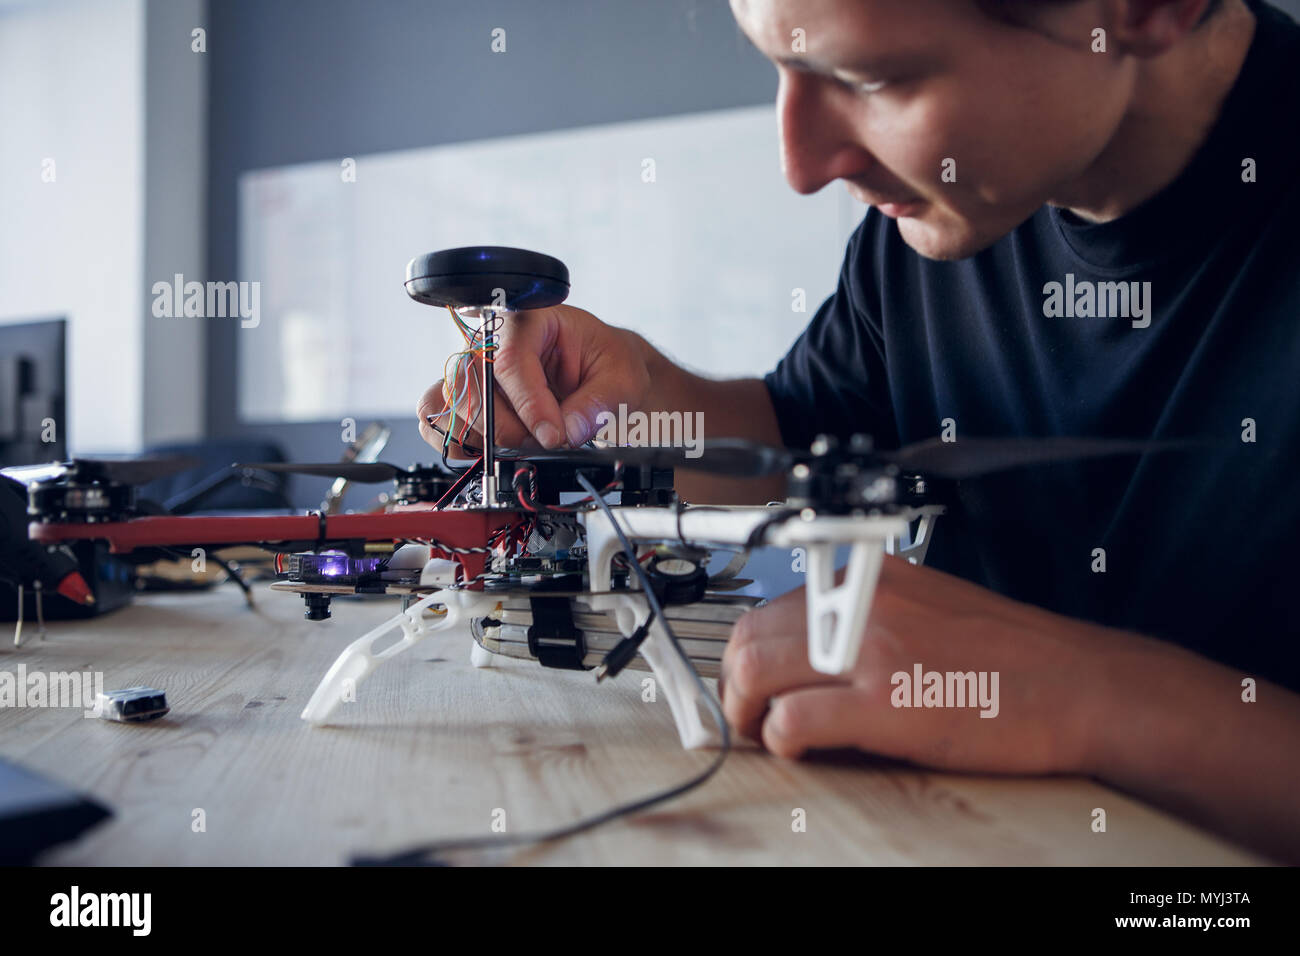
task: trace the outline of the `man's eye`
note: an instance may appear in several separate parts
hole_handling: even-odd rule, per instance
[[[886,86],[886,81],[880,80],[878,81],[855,81],[849,84],[856,92],[865,95],[869,95],[878,92]]]

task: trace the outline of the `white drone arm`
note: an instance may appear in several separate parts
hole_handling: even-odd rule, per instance
[[[354,698],[356,687],[383,662],[408,649],[435,632],[449,630],[486,614],[497,604],[497,598],[481,591],[445,590],[436,591],[392,617],[349,645],[335,661],[318,686],[301,715],[302,719],[316,726],[325,724],[339,704]],[[422,583],[441,583],[445,578],[444,561],[429,561],[422,576]],[[373,646],[397,627],[401,629],[403,637],[378,652],[373,652]],[[443,605],[447,612],[440,618],[426,621],[422,612],[434,605]]]

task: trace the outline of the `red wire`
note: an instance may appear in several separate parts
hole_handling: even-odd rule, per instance
[[[483,459],[481,455],[472,465],[468,467],[447,492],[434,506],[435,510],[440,509],[445,501],[455,496],[482,465]]]

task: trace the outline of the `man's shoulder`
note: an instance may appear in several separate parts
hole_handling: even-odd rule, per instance
[[[1300,60],[1300,24],[1289,13],[1263,0],[1246,0],[1256,20],[1255,33],[1238,85],[1246,88],[1250,95],[1247,101],[1235,104],[1239,108],[1246,108],[1250,105],[1258,106],[1260,117],[1267,117],[1269,127],[1293,131],[1300,130],[1300,69],[1296,68]]]

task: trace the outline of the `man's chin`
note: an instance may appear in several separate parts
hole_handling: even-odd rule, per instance
[[[1001,235],[983,235],[977,232],[967,223],[948,221],[931,222],[926,218],[901,217],[897,221],[899,233],[906,244],[925,258],[942,261],[949,261],[967,258],[976,254],[996,242]]]

